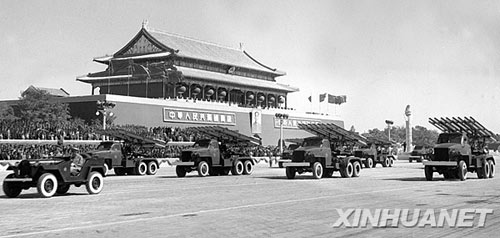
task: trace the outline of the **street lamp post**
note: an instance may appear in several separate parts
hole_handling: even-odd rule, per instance
[[[276,113],[275,116],[278,120],[279,118],[280,132],[280,139],[279,143],[280,151],[280,156],[282,155],[283,151],[283,122],[286,118],[287,120],[289,116],[290,115],[281,113]]]
[[[112,102],[108,102],[104,100],[98,100],[97,103],[97,110],[96,115],[98,116],[99,114],[103,115],[103,130],[106,130],[107,119],[108,115],[113,117],[113,113],[108,111],[116,106],[116,104]],[[103,136],[103,141],[105,138],[103,134]]]
[[[393,121],[389,120],[385,120],[386,125],[387,123],[388,129],[388,138],[390,142],[391,140],[391,136],[390,132],[391,128],[391,125],[393,125]]]

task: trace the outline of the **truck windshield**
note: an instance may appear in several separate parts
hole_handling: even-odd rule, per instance
[[[322,142],[322,140],[320,139],[316,140],[305,140],[302,145],[304,147],[314,146],[317,147],[321,146]]]
[[[209,147],[210,143],[210,140],[199,140],[201,141],[197,141],[193,146],[194,147],[201,147],[205,148]]]
[[[97,150],[110,150],[112,145],[112,143],[102,143],[104,144],[100,144],[97,148]]]
[[[438,138],[438,144],[445,143],[455,143],[459,144],[461,143],[462,135],[460,134],[440,134]]]

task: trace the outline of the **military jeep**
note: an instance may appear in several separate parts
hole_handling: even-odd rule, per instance
[[[71,172],[71,166],[72,162],[70,156],[64,156],[60,157],[54,157],[49,159],[39,160],[23,160],[13,165],[11,165],[6,169],[14,171],[6,177],[3,182],[3,190],[6,196],[12,198],[17,197],[22,191],[36,186],[39,196],[46,198],[51,197],[55,194],[66,194],[71,185],[80,186],[85,185],[89,194],[96,194],[100,193],[103,187],[103,176],[105,168],[102,160],[98,160],[90,157],[84,157],[85,161],[79,172],[75,174]]]

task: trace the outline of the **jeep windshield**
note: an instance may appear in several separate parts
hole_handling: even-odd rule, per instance
[[[304,140],[303,144],[301,145],[304,147],[309,147],[313,146],[316,147],[320,147],[322,144],[322,139],[312,139],[310,140]]]
[[[210,144],[210,140],[200,140],[196,142],[195,143],[193,146],[193,147],[200,148],[198,147],[204,148],[208,148]]]
[[[447,143],[453,143],[460,144],[462,139],[462,135],[460,134],[440,134],[438,138],[438,144]]]

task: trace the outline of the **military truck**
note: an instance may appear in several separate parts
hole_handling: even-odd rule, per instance
[[[461,180],[466,180],[469,172],[476,172],[479,178],[493,178],[495,175],[495,160],[493,156],[489,154],[486,146],[488,141],[494,141],[494,134],[478,122],[473,117],[455,118],[456,117],[447,118],[430,118],[429,122],[443,132],[438,136],[438,140],[433,150],[432,161],[423,161],[426,180],[431,181],[433,178],[433,173],[436,172],[443,175],[445,179],[452,179],[457,178]]]
[[[100,132],[121,141],[104,141],[100,143],[95,151],[87,152],[88,156],[104,161],[105,171],[106,175],[110,169],[114,169],[114,173],[117,175],[155,175],[158,171],[161,158],[157,158],[150,156],[147,152],[156,147],[162,148],[166,146],[165,142],[155,140],[143,137],[121,129],[110,129]]]
[[[6,177],[3,182],[3,190],[6,196],[12,198],[17,197],[22,191],[36,186],[39,196],[46,198],[51,197],[56,194],[65,194],[69,190],[71,185],[80,186],[85,185],[86,189],[89,194],[97,194],[102,191],[104,183],[103,181],[104,167],[103,161],[88,157],[84,157],[85,161],[78,173],[71,174],[71,159],[68,155],[61,157],[53,157],[48,159],[38,160],[24,160],[8,166],[7,170],[14,171]]]
[[[232,175],[250,175],[253,171],[255,163],[251,156],[242,152],[241,146],[259,145],[260,140],[253,137],[249,137],[229,129],[217,126],[208,126],[204,127],[193,127],[188,129],[203,134],[207,138],[196,141],[192,148],[182,150],[180,160],[173,163],[176,167],[176,173],[178,177],[185,177],[188,172],[196,171],[200,177],[222,175],[228,175],[230,171]]]
[[[394,163],[395,157],[391,152],[389,147],[393,144],[390,141],[379,138],[370,137],[372,138],[367,138],[366,143],[368,145],[362,145],[353,153],[356,157],[364,159],[364,164],[366,168],[375,168],[377,164],[381,164],[383,168],[384,167],[392,167]]]
[[[293,151],[291,162],[282,163],[286,171],[286,177],[294,180],[296,173],[301,174],[307,172],[312,172],[314,178],[319,179],[332,176],[334,171],[339,171],[342,178],[357,177],[360,175],[362,159],[354,156],[352,150],[354,143],[363,143],[360,136],[345,130],[337,125],[330,123],[324,124],[298,124],[299,128],[316,135],[317,136],[305,138],[301,146]]]

